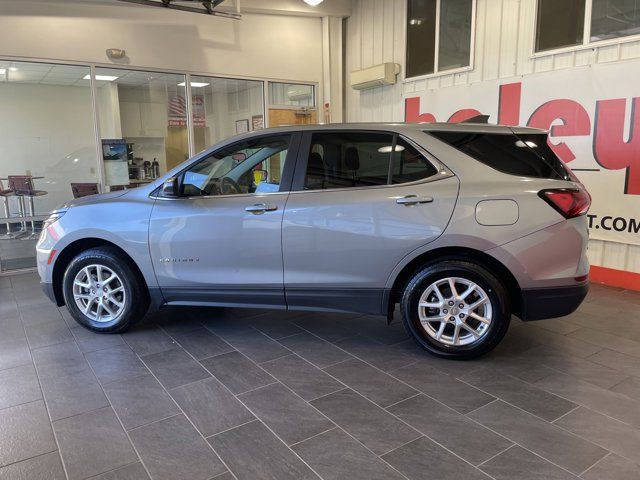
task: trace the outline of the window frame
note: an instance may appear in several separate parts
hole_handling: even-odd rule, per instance
[[[449,170],[432,155],[412,139],[401,133],[392,130],[342,129],[309,129],[304,131],[298,148],[290,194],[315,194],[335,192],[346,192],[367,189],[396,188],[424,183],[428,183],[453,176],[453,173]],[[313,133],[330,134],[355,133],[364,134],[387,134],[392,136],[397,139],[399,138],[411,145],[414,148],[435,168],[436,173],[428,177],[411,182],[399,183],[389,183],[382,185],[361,186],[336,188],[315,190],[307,190],[304,188],[309,154],[311,147]],[[390,181],[389,174],[386,182]]]
[[[291,192],[292,188],[294,173],[301,144],[302,132],[298,131],[282,132],[274,132],[270,133],[266,132],[258,134],[249,134],[239,139],[234,137],[233,141],[225,142],[214,149],[208,149],[202,152],[190,162],[182,167],[180,170],[172,174],[170,178],[179,178],[183,176],[185,172],[189,170],[194,166],[219,151],[234,145],[244,143],[248,140],[254,140],[271,137],[288,135],[291,137],[289,147],[284,162],[279,190],[275,192],[268,192],[219,195],[199,195],[195,196],[181,195],[169,197],[162,194],[162,184],[152,192],[150,196],[160,200],[182,200],[205,199],[238,198],[242,198],[269,195],[285,194]],[[179,188],[182,192],[182,181],[179,181]]]
[[[405,20],[404,25],[404,40],[405,50],[404,54],[405,68],[402,72],[403,76],[403,82],[412,82],[427,79],[473,71],[475,67],[475,38],[477,18],[477,0],[472,0],[471,22],[470,43],[469,65],[467,66],[444,70],[440,71],[438,67],[439,59],[440,23],[441,0],[436,0],[436,21],[435,28],[434,61],[434,72],[432,73],[408,77],[404,76],[406,71],[408,44],[407,33],[408,35],[408,17],[409,1],[405,2],[405,7],[404,16]]]
[[[580,44],[556,48],[537,52],[536,47],[537,32],[539,6],[540,0],[535,0],[534,5],[534,13],[531,43],[531,58],[538,58],[553,55],[609,46],[633,42],[640,40],[640,34],[631,35],[601,40],[591,41],[591,25],[593,6],[593,0],[585,0],[585,9],[583,29],[583,38]]]

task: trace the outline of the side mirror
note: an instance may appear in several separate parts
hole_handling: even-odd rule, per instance
[[[165,181],[162,187],[162,195],[166,197],[179,197],[179,186],[177,177],[172,177]]]

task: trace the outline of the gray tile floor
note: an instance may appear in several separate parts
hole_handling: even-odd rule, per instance
[[[349,315],[225,309],[166,309],[149,317],[126,335],[95,335],[75,325],[64,308],[56,309],[40,292],[35,274],[0,278],[0,479],[280,479],[512,479],[550,479],[619,480],[640,479],[640,294],[595,285],[580,310],[567,318],[527,324],[514,320],[506,338],[493,354],[474,362],[449,362],[433,358],[416,348],[397,322],[388,327],[383,318]]]

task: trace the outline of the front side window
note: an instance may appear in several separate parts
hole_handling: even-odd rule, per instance
[[[582,45],[604,40],[640,34],[640,3],[636,0],[538,0],[537,13],[535,51],[540,52],[562,48]]]
[[[278,192],[291,135],[279,135],[248,140],[225,147],[204,158],[182,173],[179,179],[183,196],[210,196]]]
[[[407,18],[407,34],[406,77],[412,77],[437,73],[470,66],[471,62],[471,46],[473,11],[473,0],[409,0]]]
[[[387,185],[391,183],[404,183],[423,179],[435,174],[437,170],[427,159],[406,141],[390,133],[341,132],[313,134],[307,165],[304,188],[308,190],[316,190]]]

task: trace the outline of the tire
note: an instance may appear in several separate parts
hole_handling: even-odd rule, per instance
[[[424,267],[416,272],[406,286],[401,301],[402,316],[405,327],[419,345],[437,357],[461,360],[476,358],[490,351],[502,340],[509,326],[511,314],[511,307],[506,288],[498,278],[481,266],[464,260],[451,259],[438,262]],[[453,280],[456,296],[452,292],[449,279]],[[459,331],[456,343],[456,327]],[[479,305],[471,310],[475,304]]]
[[[107,247],[97,247],[79,253],[68,265],[63,278],[63,294],[68,310],[76,321],[85,328],[100,333],[120,333],[125,331],[136,322],[144,317],[149,307],[149,295],[148,290],[141,276],[115,248]],[[98,270],[104,282],[100,284],[97,277]],[[91,303],[87,314],[85,306]],[[77,294],[80,306],[76,300]]]

